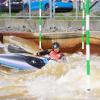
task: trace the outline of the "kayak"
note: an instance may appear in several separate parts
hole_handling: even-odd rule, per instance
[[[14,53],[12,54],[0,54],[0,65],[2,65],[9,68],[12,68],[20,70],[36,70],[41,68],[46,64],[44,59],[36,57],[23,55]]]
[[[24,55],[27,54],[31,54],[31,53],[26,51],[22,48],[18,46],[13,44],[9,44],[7,49],[9,49],[7,50],[11,53],[9,54],[0,54],[0,64],[6,67],[11,68],[17,69],[20,70],[36,70],[41,68],[47,64],[48,63],[56,64],[54,63],[57,61],[53,60],[49,60],[51,59],[47,56],[43,57],[30,56]],[[61,62],[66,62],[66,60],[62,59],[63,61]],[[23,54],[24,53],[26,54]]]

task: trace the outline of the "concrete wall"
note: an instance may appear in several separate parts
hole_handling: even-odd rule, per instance
[[[38,32],[38,20],[22,19],[0,19],[0,32]],[[42,31],[45,32],[66,32],[77,31],[81,31],[81,27],[82,27],[81,23],[81,19],[80,21],[78,20],[71,21],[63,20],[43,20]],[[90,22],[91,30],[92,31],[100,31],[100,20],[95,20]]]

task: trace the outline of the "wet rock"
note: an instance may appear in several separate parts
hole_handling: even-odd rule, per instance
[[[8,26],[8,29],[12,28],[10,27],[12,26]]]
[[[23,24],[23,28],[26,28],[25,24],[24,26]]]
[[[80,31],[81,29],[82,28],[74,27],[68,27],[67,26],[66,31]]]

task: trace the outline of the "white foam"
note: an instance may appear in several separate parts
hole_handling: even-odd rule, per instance
[[[38,98],[38,100],[41,100],[42,97],[42,100],[53,100],[55,98],[59,98],[59,100],[64,100],[64,99],[69,97],[70,98],[75,96],[77,99],[82,97],[82,98],[84,97],[85,98],[83,94],[87,91],[87,78],[86,74],[85,70],[86,72],[85,66],[86,68],[86,60],[85,56],[84,56],[81,54],[74,54],[71,56],[67,57],[68,61],[67,64],[65,64],[66,67],[70,66],[70,70],[63,75],[61,75],[61,77],[57,79],[56,80],[55,76],[50,76],[46,77],[40,76],[29,82],[26,82],[27,87],[29,94],[30,95],[31,95]],[[98,67],[100,64],[99,60],[100,58],[99,56],[92,56],[91,59],[91,68],[92,72],[94,72],[93,69],[96,68],[95,71],[98,70],[99,70]],[[90,86],[91,90],[93,90],[98,88],[100,89],[100,81],[99,77],[98,80],[94,81],[95,77],[94,79],[93,73],[92,73],[89,80],[90,82],[91,88]],[[56,64],[53,65],[56,66]]]

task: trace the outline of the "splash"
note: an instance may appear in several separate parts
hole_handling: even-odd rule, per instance
[[[74,53],[76,54],[68,55],[66,56],[67,60],[66,62],[62,63],[49,63],[44,67],[43,68],[38,70],[35,72],[29,71],[25,72],[25,71],[22,72],[14,70],[7,70],[6,74],[3,70],[0,73],[0,98],[2,99],[6,99],[10,100],[14,99],[18,100],[22,99],[33,100],[99,100],[100,96],[100,56],[94,55],[91,56],[91,66],[90,85],[91,91],[87,92],[87,85],[86,66],[86,60],[85,55],[84,55],[80,53]],[[1,71],[1,68],[0,70]]]
[[[88,94],[86,89],[87,83],[87,78],[85,70],[85,56],[81,54],[72,54],[74,55],[67,56],[68,60],[67,63],[61,64],[56,63],[54,64],[50,64],[46,66],[42,69],[36,72],[32,75],[32,80],[27,82],[26,83],[29,94],[37,98],[37,100],[72,100],[86,100],[91,99],[95,100],[92,98],[98,99],[96,95],[96,91],[98,95],[98,92],[98,90],[100,94],[100,86],[99,88],[100,80],[100,68],[99,64],[100,58],[99,56],[95,56],[95,55],[91,57],[91,69],[90,84],[91,90]],[[99,96],[100,98],[100,95],[97,96]]]

